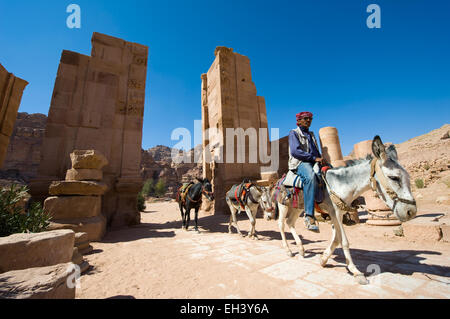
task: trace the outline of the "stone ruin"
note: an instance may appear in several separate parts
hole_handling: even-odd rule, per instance
[[[24,90],[28,83],[27,81],[17,77],[10,73],[0,64],[0,168],[1,168],[5,159],[10,137],[12,134],[18,111]]]
[[[401,222],[398,220],[390,209],[381,199],[377,197],[375,192],[371,188],[360,196],[364,198],[365,203],[365,207],[368,213],[368,218],[366,223],[370,225],[386,226],[390,226],[401,225]],[[353,150],[349,159],[360,159],[365,158],[369,155],[373,155],[372,150],[372,140],[366,140],[355,144]]]
[[[109,161],[103,172],[103,179],[108,189],[103,197],[102,213],[106,218],[108,226],[113,227],[140,223],[140,215],[137,209],[137,195],[141,189],[143,183],[140,173],[141,148],[148,52],[148,47],[95,32],[92,38],[92,51],[90,56],[64,50],[61,56],[48,117],[37,178],[31,181],[30,190],[34,199],[42,202],[48,195],[49,186],[53,181],[64,180],[67,171],[70,167],[70,153],[77,149],[94,149],[100,151]]]
[[[102,200],[102,195],[107,191],[107,185],[102,182],[103,176],[102,168],[109,163],[104,156],[97,151],[93,150],[82,151],[76,149],[70,156],[72,163],[72,168],[68,170],[64,181],[54,181],[50,184],[49,191],[50,196],[44,202],[44,211],[52,216],[49,230],[62,229],[73,229],[76,233],[83,232],[87,233],[88,241],[100,241],[106,232],[106,218],[101,214]]]
[[[201,75],[202,85],[202,127],[203,135],[209,128],[216,128],[218,133],[211,132],[208,136],[203,136],[203,176],[211,181],[215,195],[214,213],[226,213],[228,208],[224,199],[224,195],[233,184],[242,182],[243,176],[257,181],[261,179],[261,164],[258,157],[258,163],[249,163],[249,146],[246,142],[245,155],[245,163],[226,163],[227,142],[225,133],[227,128],[241,128],[245,130],[249,128],[256,128],[258,142],[260,136],[258,128],[268,128],[265,102],[264,98],[257,95],[255,84],[252,81],[250,63],[249,58],[234,52],[232,48],[217,47],[215,51],[216,58],[207,73]],[[236,159],[237,149],[237,143],[234,143],[234,153]],[[270,142],[267,137],[268,151]],[[222,158],[223,163],[219,162],[218,158]]]

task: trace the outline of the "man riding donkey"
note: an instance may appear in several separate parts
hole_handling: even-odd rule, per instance
[[[326,166],[325,161],[320,153],[317,141],[313,132],[309,130],[313,117],[312,112],[302,112],[296,114],[297,124],[297,128],[290,131],[289,136],[289,160],[288,164],[289,168],[292,172],[300,177],[303,186],[305,218],[305,225],[308,230],[315,232],[319,232],[318,223],[314,215],[314,208],[318,207],[315,203],[320,203],[323,199],[323,193],[319,187],[320,180],[319,179],[320,169],[314,170],[315,164],[319,165]]]

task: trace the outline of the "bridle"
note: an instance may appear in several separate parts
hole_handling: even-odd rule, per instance
[[[212,200],[213,196],[213,192],[209,192],[206,190],[205,189],[203,183],[202,185],[202,189],[201,194],[204,194],[207,198]],[[195,203],[203,201],[202,200],[202,196],[197,200],[193,200],[189,195],[189,193],[187,193],[187,197],[188,197],[190,201]]]
[[[262,196],[264,192],[264,190],[257,185],[252,185],[255,186],[258,191],[261,192],[262,195],[261,196],[260,203],[262,210],[267,212],[271,212],[275,209],[274,208],[271,204],[269,208],[266,207],[263,200],[262,201]],[[270,193],[268,197],[270,201]]]
[[[391,188],[388,182],[386,177],[381,168],[377,158],[375,158],[371,161],[370,184],[373,191],[381,198],[383,194],[380,194],[377,187],[377,181],[375,178],[376,173],[380,184],[386,191],[388,195],[394,202],[394,208],[397,201],[407,204],[416,205],[416,200],[410,200],[399,197],[397,193]]]

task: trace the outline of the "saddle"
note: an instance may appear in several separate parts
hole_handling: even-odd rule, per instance
[[[292,204],[294,208],[298,208],[298,204],[299,196],[300,192],[303,188],[302,182],[300,176],[296,174],[293,170],[289,170],[287,174],[284,174],[282,178],[278,183],[276,187],[275,199],[276,201],[279,191],[281,185],[285,186],[288,193],[286,199],[283,199],[283,205],[287,199],[293,196],[293,200]],[[328,214],[321,209],[318,204],[322,203],[324,199],[325,191],[325,184],[323,178],[323,176],[330,167],[328,166],[323,167],[320,169],[319,165],[314,165],[315,177],[317,181],[318,187],[317,191],[315,195],[315,201],[314,206],[316,211],[318,211],[324,218],[324,215],[328,216]]]
[[[244,180],[241,184],[237,185],[233,185],[231,189],[228,191],[227,196],[229,198],[234,202],[239,204],[240,205],[242,210],[245,210],[245,204],[246,204],[249,196],[253,203],[254,201],[252,197],[251,198],[250,187],[254,184],[247,180]]]
[[[186,197],[189,190],[194,184],[193,182],[188,182],[190,183],[184,183],[178,190],[176,197],[176,201],[184,204],[186,201]]]

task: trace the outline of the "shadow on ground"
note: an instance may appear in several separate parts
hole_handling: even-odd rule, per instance
[[[386,251],[372,251],[350,248],[353,261],[359,270],[367,275],[373,274],[373,267],[368,267],[371,265],[378,265],[381,272],[389,272],[407,275],[411,275],[414,273],[419,273],[440,276],[450,278],[450,267],[439,265],[420,263],[426,261],[426,258],[418,255],[443,255],[439,252],[422,250],[408,250]],[[345,267],[345,258],[342,248],[335,249],[332,259],[341,264],[336,266],[338,267]],[[328,265],[327,267],[336,267]]]

